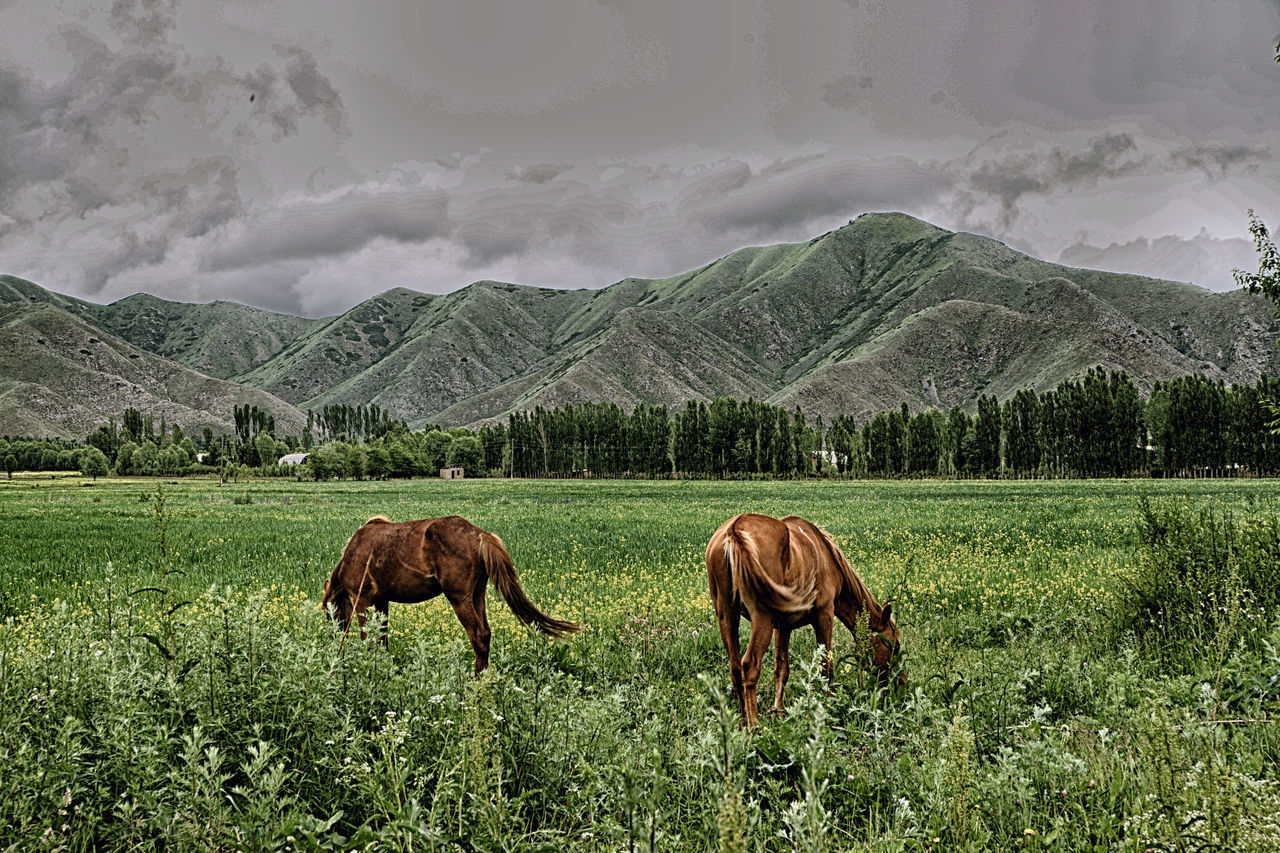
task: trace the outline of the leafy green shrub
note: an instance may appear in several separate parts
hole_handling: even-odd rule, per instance
[[[1189,644],[1225,635],[1230,642],[1242,624],[1255,619],[1266,621],[1280,608],[1280,520],[1274,512],[1242,518],[1210,508],[1195,508],[1178,499],[1154,503],[1145,495],[1139,499],[1138,537],[1139,547],[1136,570],[1124,579],[1120,597],[1120,619],[1140,636],[1161,640],[1168,648],[1183,648]]]

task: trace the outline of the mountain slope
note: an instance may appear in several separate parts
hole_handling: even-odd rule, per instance
[[[789,408],[799,405],[803,410],[854,414],[861,420],[905,402],[914,410],[932,406],[943,408],[971,403],[975,388],[1004,400],[1023,386],[1047,391],[1064,378],[1080,375],[1093,365],[1128,372],[1146,393],[1154,382],[1195,371],[1195,364],[1170,348],[1149,345],[1137,331],[1123,335],[1099,325],[1032,316],[1003,307],[955,299],[911,315],[904,322],[849,353],[821,364],[774,397],[774,402]]]
[[[374,401],[415,422],[469,423],[517,409],[589,399],[681,405],[686,399],[752,395],[826,416],[898,406],[972,405],[983,392],[1004,396],[1025,385],[1044,390],[1097,364],[1129,371],[1144,390],[1158,379],[1198,371],[1221,381],[1254,382],[1261,373],[1280,369],[1269,304],[1242,293],[1215,294],[1190,285],[1065,267],[1030,258],[988,238],[946,231],[902,214],[874,214],[805,243],[742,249],[698,270],[663,280],[627,279],[597,291],[551,291],[485,282],[444,297],[422,297],[424,316],[381,352],[356,353],[337,332],[366,302],[318,334],[310,353],[299,350],[284,372],[271,362],[240,379],[288,397],[299,375],[308,383],[290,398],[306,404]],[[316,353],[331,347],[344,354],[340,364],[317,363]],[[994,367],[982,360],[1000,354]]]
[[[294,407],[266,393],[207,376],[144,351],[119,338],[109,335],[80,317],[49,302],[0,304],[0,434],[48,436],[83,436],[130,406],[195,432],[207,426],[218,432],[231,432],[234,405],[254,404],[274,415],[280,432],[298,434],[305,425],[305,415]]]
[[[102,305],[50,292],[28,281],[12,276],[0,276],[0,304],[51,304],[64,309],[106,332],[130,342],[141,349],[212,376],[225,379],[253,368],[277,355],[288,343],[324,322],[277,313],[232,302],[185,303],[166,300],[146,294],[136,294],[107,305]]]
[[[0,277],[0,302],[54,307],[121,334],[148,351],[196,365],[307,409],[333,403],[376,404],[416,425],[429,421],[448,425],[503,418],[508,411],[589,400],[681,406],[687,399],[752,396],[826,417],[841,413],[867,414],[907,402],[910,407],[973,405],[982,393],[1006,397],[1022,386],[1044,390],[1095,365],[1126,370],[1145,391],[1157,380],[1196,371],[1223,382],[1255,382],[1262,373],[1280,373],[1280,348],[1269,302],[1240,292],[1216,294],[1187,284],[1067,267],[1031,258],[989,238],[947,231],[903,214],[870,214],[805,243],[745,248],[695,270],[662,280],[625,279],[600,290],[564,291],[485,281],[439,297],[401,288],[385,292],[337,317],[302,321],[223,302],[191,307],[139,295],[104,307],[46,292],[28,282]]]
[[[231,302],[221,301],[199,304],[176,303],[145,294],[136,294],[96,310],[92,319],[97,325],[145,350],[211,376],[226,379],[268,361],[295,339],[321,322],[267,311]]]
[[[407,419],[422,420],[478,392],[525,373],[558,350],[552,339],[556,314],[591,298],[591,292],[546,290],[483,281],[445,296],[427,296],[407,290],[391,290],[359,305],[291,345],[279,357],[236,380],[273,392],[308,409],[338,402],[374,402]]]
[[[612,322],[536,371],[467,398],[441,412],[438,417],[442,423],[467,423],[494,418],[509,411],[608,400],[629,408],[638,403],[657,402],[671,404],[691,399],[706,399],[724,395],[762,399],[777,391],[777,386],[761,379],[762,369],[747,356],[677,313],[647,308],[624,308]]]

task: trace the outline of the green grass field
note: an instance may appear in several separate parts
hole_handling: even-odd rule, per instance
[[[417,481],[389,483],[183,482],[157,481],[43,477],[0,483],[0,850],[399,850],[603,850],[1280,849],[1280,725],[1280,626],[1250,613],[1179,649],[1121,628],[1120,591],[1136,565],[1138,495],[1249,517],[1273,511],[1274,481],[886,482]],[[882,697],[855,654],[848,632],[836,634],[837,689],[829,693],[813,680],[813,632],[796,634],[788,716],[743,733],[725,697],[729,674],[706,589],[703,548],[718,523],[740,511],[804,515],[829,530],[879,599],[893,597],[910,685],[900,696]],[[492,670],[473,681],[469,644],[446,602],[391,606],[391,648],[341,639],[318,612],[320,589],[354,528],[379,513],[397,521],[457,513],[504,538],[528,596],[550,614],[587,623],[587,630],[562,644],[527,635],[491,590]]]

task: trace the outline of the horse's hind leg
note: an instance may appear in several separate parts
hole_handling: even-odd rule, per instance
[[[748,727],[754,729],[758,723],[757,686],[763,657],[771,641],[773,632],[772,620],[767,613],[759,612],[753,616],[751,633],[748,643],[748,649],[743,658],[743,695]]]
[[[489,632],[487,624],[482,622],[474,607],[471,595],[461,596],[448,595],[448,598],[471,643],[475,657],[475,674],[479,675],[488,665],[489,649]]]
[[[785,688],[789,675],[789,645],[792,631],[788,628],[778,628],[775,633],[775,656],[774,683],[775,699],[771,713],[780,717],[785,713],[783,698]]]
[[[487,617],[487,603],[486,599],[487,581],[481,580],[477,585],[472,595],[472,605],[477,617],[478,627],[477,639],[483,650],[482,655],[477,651],[478,661],[482,659],[482,665],[478,666],[477,673],[486,667],[488,663],[490,649],[491,633]]]
[[[717,618],[722,640],[728,654],[734,695],[739,707],[740,714],[745,721],[745,709],[743,693],[743,672],[739,633],[740,613],[736,606],[728,605],[723,608],[716,606]]]

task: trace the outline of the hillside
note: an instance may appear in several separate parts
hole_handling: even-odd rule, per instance
[[[505,417],[508,411],[589,400],[676,405],[720,395],[751,396],[828,417],[845,412],[862,416],[906,402],[911,408],[973,406],[979,394],[1006,397],[1022,386],[1044,390],[1095,365],[1127,371],[1145,392],[1158,380],[1197,371],[1224,382],[1249,382],[1280,369],[1280,349],[1269,303],[1241,292],[1215,293],[1187,284],[1066,267],[1031,258],[989,238],[949,232],[903,214],[870,214],[805,243],[745,248],[698,269],[663,280],[626,279],[604,289],[567,291],[482,281],[441,297],[402,289],[387,291],[336,317],[307,321],[228,303],[193,306],[137,295],[105,307],[54,294],[22,280],[0,277],[0,302],[56,307],[151,353],[270,394],[303,409],[334,403],[374,403],[413,423],[461,424]]]
[[[1242,293],[1215,294],[1187,284],[1069,268],[1030,258],[988,238],[948,232],[901,214],[875,214],[803,244],[746,248],[697,270],[664,280],[627,279],[597,291],[556,291],[483,281],[441,298],[397,290],[368,301],[308,336],[279,357],[237,379],[311,408],[329,402],[375,402],[415,422],[472,423],[536,405],[561,405],[586,399],[682,405],[685,400],[726,394],[761,398],[828,416],[841,413],[866,414],[907,401],[911,407],[971,405],[985,392],[1004,397],[1027,385],[1042,391],[1095,365],[1127,370],[1145,391],[1158,379],[1199,371],[1219,380],[1249,382],[1280,367],[1268,304]]]
[[[273,414],[281,430],[297,435],[306,424],[305,414],[267,393],[204,375],[147,352],[103,331],[53,302],[38,302],[0,304],[0,434],[46,436],[83,436],[130,406],[193,431],[209,426],[218,432],[231,432],[233,407],[238,404],[257,405]]]
[[[30,282],[11,276],[0,276],[0,304],[38,303],[56,305],[107,332],[128,341],[141,349],[211,376],[225,379],[253,368],[271,359],[294,340],[325,321],[308,319],[268,311],[232,302],[185,303],[166,300],[146,294],[135,294],[105,306],[50,292]]]

